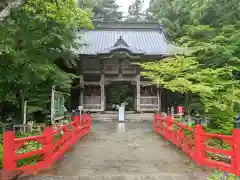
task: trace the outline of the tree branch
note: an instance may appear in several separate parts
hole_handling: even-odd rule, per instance
[[[3,8],[0,12],[0,22],[6,19],[11,13],[11,12],[20,7],[24,5],[27,1],[28,0],[13,0],[9,2],[5,5],[7,6]]]

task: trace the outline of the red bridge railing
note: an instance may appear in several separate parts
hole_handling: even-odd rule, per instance
[[[162,136],[167,140],[171,142],[179,148],[194,161],[195,161],[197,165],[210,167],[222,171],[228,172],[240,176],[240,129],[237,125],[233,130],[231,136],[216,134],[211,134],[204,131],[202,126],[198,123],[192,128],[184,124],[179,123],[169,116],[164,117],[160,114],[154,114],[154,121],[153,125],[154,131]],[[224,144],[226,148],[217,148],[212,145],[215,140]]]
[[[57,129],[50,127],[45,127],[43,134],[38,136],[34,136],[23,138],[15,138],[14,131],[8,131],[3,133],[3,149],[2,164],[3,170],[16,170],[21,171],[25,173],[31,173],[38,170],[47,168],[51,166],[65,151],[73,145],[83,136],[89,133],[91,129],[91,118],[89,114],[82,114],[81,118],[76,115],[72,117],[72,121],[62,126]],[[27,152],[21,153],[17,153],[17,150],[21,149],[26,143],[35,142],[39,143],[40,148]],[[26,165],[18,167],[17,164],[18,160],[34,157],[39,156],[39,161],[33,164]]]

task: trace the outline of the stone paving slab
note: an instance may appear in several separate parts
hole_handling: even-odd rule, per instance
[[[75,177],[69,176],[39,176],[26,178],[26,177],[23,179],[40,180],[194,180],[206,180],[206,177],[194,177],[187,175],[174,175],[168,174],[170,175],[162,174],[158,174],[160,175],[155,175],[131,176],[73,176]]]
[[[36,180],[44,179],[45,180],[54,180],[56,179],[63,180],[100,179],[134,180],[142,179],[177,180],[200,179],[201,176],[206,177],[209,172],[203,169],[196,167],[194,163],[178,149],[158,135],[153,132],[152,123],[145,122],[143,123],[127,123],[122,124],[114,123],[99,123],[93,124],[92,131],[90,134],[84,137],[73,147],[66,153],[49,169],[38,174],[38,177],[23,178],[23,179]],[[193,177],[193,173],[198,173],[197,177]]]

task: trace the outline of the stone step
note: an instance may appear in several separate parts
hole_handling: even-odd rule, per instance
[[[153,119],[153,113],[144,113],[140,114],[134,113],[136,114],[131,113],[133,114],[125,114],[125,121],[152,121]],[[117,121],[118,117],[118,115],[115,111],[115,114],[109,113],[111,114],[103,113],[105,114],[96,113],[92,113],[91,116],[94,122],[95,121],[107,121],[105,122],[113,121]]]

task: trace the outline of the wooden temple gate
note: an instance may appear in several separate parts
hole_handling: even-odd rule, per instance
[[[176,54],[181,53],[181,48],[175,46],[166,40],[162,24],[156,23],[151,23],[117,22],[93,22],[94,26],[93,30],[78,30],[81,46],[75,51],[78,56],[77,65],[78,68],[76,72],[80,79],[79,83],[80,85],[79,95],[74,99],[79,99],[72,109],[75,109],[76,104],[83,106],[86,111],[101,112],[106,111],[106,100],[107,86],[113,82],[127,82],[132,84],[134,88],[133,102],[135,111],[139,112],[160,110],[161,106],[161,88],[153,84],[148,80],[140,77],[140,73],[141,69],[134,63],[145,62],[151,62]],[[175,49],[179,50],[175,53]]]
[[[139,69],[138,65],[132,64],[129,59],[127,63],[121,59],[92,59],[85,62],[83,58],[83,62],[80,67],[82,72],[81,77],[83,85],[80,91],[80,103],[86,111],[101,112],[106,110],[106,86],[114,82],[130,82],[134,87],[134,105],[133,109],[138,112],[149,111],[156,111],[160,109],[160,103],[161,105],[160,96],[160,89],[155,85],[151,85],[151,81],[141,80],[139,73]],[[115,64],[112,63],[115,62]]]

